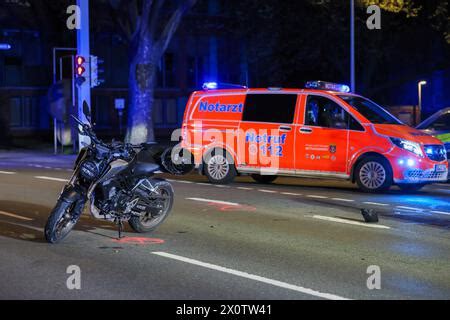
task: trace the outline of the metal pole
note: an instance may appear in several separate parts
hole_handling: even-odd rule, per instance
[[[78,112],[78,116],[83,123],[89,123],[83,113],[83,102],[86,102],[90,108],[91,107],[90,74],[90,46],[89,13],[89,0],[77,0],[77,5],[79,6],[81,14],[80,20],[81,22],[80,27],[77,31],[77,54],[84,57],[86,59],[85,68],[85,75],[86,81],[82,84],[78,86],[78,97],[77,102]],[[83,142],[88,143],[89,141],[87,137],[79,135],[79,149],[82,150]]]
[[[351,60],[350,64],[351,64],[350,70],[351,76],[350,74],[351,80],[351,92],[355,93],[356,92],[355,73],[355,11],[354,0],[351,0],[351,22],[350,31],[351,45],[350,52]]]
[[[422,109],[422,86],[426,85],[428,83],[425,81],[419,81],[418,86],[418,104],[419,114],[419,118],[421,121]],[[419,123],[421,122],[420,120]]]
[[[53,47],[53,54],[52,58],[53,66],[53,83],[54,85],[57,81],[56,68],[56,51],[77,51],[75,50],[77,49],[73,48]],[[58,131],[57,124],[57,120],[58,119],[54,118],[54,153],[56,156],[58,148],[57,129]],[[61,81],[62,77],[62,75],[60,79]]]

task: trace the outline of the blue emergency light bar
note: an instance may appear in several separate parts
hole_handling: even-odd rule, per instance
[[[319,81],[308,81],[305,86],[305,88],[312,89],[326,90],[339,92],[348,93],[350,92],[350,88],[348,85],[332,83],[331,82]]]
[[[228,89],[247,89],[247,87],[242,85],[231,84],[223,83],[211,82],[207,82],[203,84],[203,90],[209,90]]]

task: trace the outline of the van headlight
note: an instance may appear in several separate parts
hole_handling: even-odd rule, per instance
[[[419,143],[414,142],[406,140],[399,138],[390,137],[390,140],[398,147],[411,152],[417,155],[417,156],[424,157],[424,155],[421,147]]]

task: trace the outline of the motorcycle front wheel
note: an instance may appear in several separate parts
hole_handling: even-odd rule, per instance
[[[57,204],[52,211],[47,221],[45,228],[45,236],[46,240],[50,243],[55,244],[63,240],[71,231],[78,221],[81,215],[82,211],[84,207],[84,203],[81,201],[69,202],[71,201],[58,200]]]
[[[158,180],[152,185],[158,190],[158,194],[154,196],[153,202],[155,203],[155,207],[154,207],[149,210],[150,212],[141,216],[135,216],[129,219],[129,224],[134,231],[140,233],[148,233],[155,230],[168,216],[172,208],[174,200],[174,192],[172,187],[170,183],[166,181],[162,180]]]

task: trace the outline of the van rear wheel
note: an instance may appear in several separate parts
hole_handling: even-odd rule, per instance
[[[388,161],[380,156],[370,156],[360,161],[355,170],[356,176],[356,181],[358,186],[362,191],[370,193],[374,193],[386,191],[392,186],[393,176],[392,169]]]
[[[204,160],[204,170],[205,174],[210,182],[214,184],[228,184],[233,181],[237,174],[233,159],[230,154],[226,151],[222,149],[216,148],[209,153]]]

